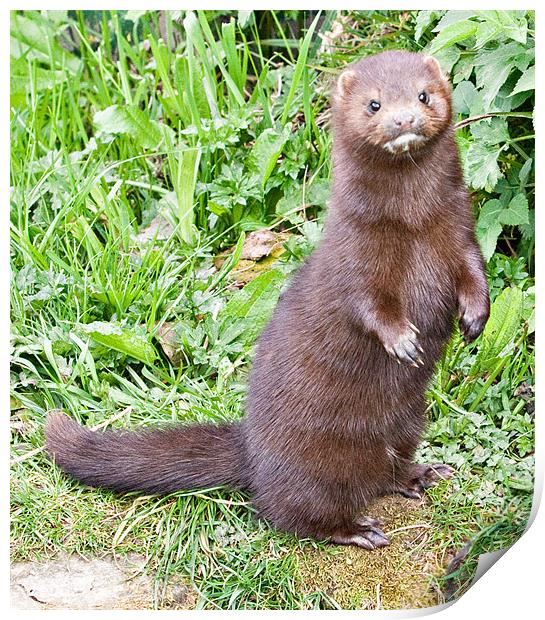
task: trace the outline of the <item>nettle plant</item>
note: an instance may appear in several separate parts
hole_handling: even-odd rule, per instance
[[[535,235],[533,214],[534,192],[534,125],[535,28],[533,11],[419,11],[416,18],[415,39],[440,61],[443,68],[452,77],[454,106],[459,122],[457,135],[466,181],[474,193],[474,202],[478,207],[477,233],[485,259],[490,261],[499,242],[498,250],[511,255],[523,255],[531,267]]]

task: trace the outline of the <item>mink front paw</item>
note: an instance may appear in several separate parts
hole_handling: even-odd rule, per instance
[[[487,296],[482,302],[472,303],[468,300],[464,298],[459,298],[459,319],[460,329],[467,344],[475,340],[483,330],[489,317],[489,301]]]
[[[416,367],[425,364],[420,354],[424,352],[418,341],[418,337],[419,331],[417,327],[411,323],[407,321],[405,327],[400,331],[393,333],[382,339],[382,343],[386,351],[399,362],[403,361]]]

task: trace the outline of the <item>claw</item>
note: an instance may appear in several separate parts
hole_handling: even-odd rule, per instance
[[[414,489],[408,488],[406,489],[400,489],[400,494],[410,499],[421,500],[422,498],[422,494],[416,490]]]
[[[377,527],[381,525],[380,519],[376,519],[368,516],[360,516],[355,519],[355,523],[361,526],[366,526]]]
[[[377,528],[373,528],[368,530],[367,531],[365,537],[370,541],[375,548],[379,548],[381,547],[388,546],[390,543],[389,539],[385,536],[383,532]]]
[[[355,531],[345,533],[339,532],[331,538],[331,541],[338,544],[350,544],[358,546],[368,550],[384,547],[391,543],[385,533],[378,527],[379,523],[376,519],[364,516],[355,519]]]
[[[440,482],[444,480],[449,480],[454,475],[455,471],[452,467],[441,463],[437,463],[429,465],[413,465],[414,471],[414,477],[411,478],[406,486],[398,486],[395,490],[406,497],[414,499],[421,499],[425,489],[436,486]]]
[[[425,353],[418,340],[417,334],[421,331],[412,323],[407,320],[406,324],[408,327],[397,336],[397,341],[383,343],[386,351],[396,360],[399,365],[402,361],[416,368],[418,368],[425,365],[420,353]]]

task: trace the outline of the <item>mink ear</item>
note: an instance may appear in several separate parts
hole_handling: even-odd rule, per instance
[[[343,98],[350,87],[355,81],[356,77],[357,77],[356,72],[350,69],[345,69],[339,76],[337,80],[336,89],[336,94],[338,98]]]
[[[441,66],[438,60],[432,56],[426,56],[424,59],[424,64],[428,66],[431,71],[440,79],[444,81],[448,81],[448,78],[442,70]]]

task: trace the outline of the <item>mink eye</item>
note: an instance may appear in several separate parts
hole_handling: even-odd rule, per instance
[[[381,106],[380,102],[376,101],[377,100],[373,100],[369,103],[368,108],[368,110],[372,113],[377,113]]]
[[[429,103],[429,95],[424,91],[422,91],[419,95],[418,97],[420,102],[427,104]]]

